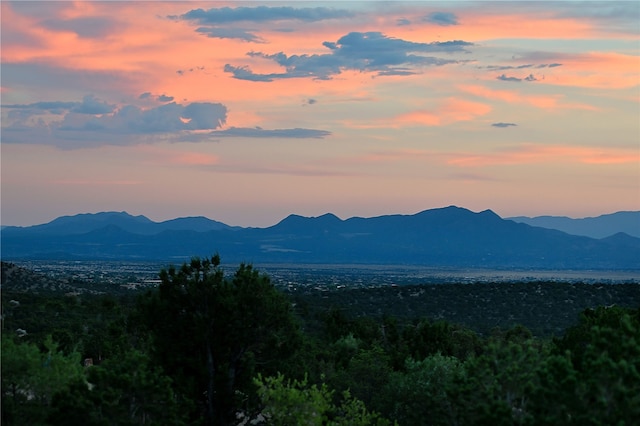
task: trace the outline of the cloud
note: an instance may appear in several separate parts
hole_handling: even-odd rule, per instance
[[[170,161],[176,164],[187,165],[202,166],[206,166],[218,164],[219,160],[218,156],[213,155],[204,153],[196,152],[183,152],[176,155],[172,156]]]
[[[14,104],[2,105],[2,108],[24,110],[28,111],[21,115],[38,115],[47,112],[58,115],[63,114],[68,111],[74,112],[80,114],[85,114],[94,115],[110,113],[115,109],[115,106],[102,101],[93,95],[86,95],[81,102],[65,102],[61,101],[43,102],[39,102],[28,104]]]
[[[181,76],[185,75],[187,73],[191,73],[195,72],[204,71],[206,67],[202,66],[197,66],[187,69],[181,69],[176,71],[177,74]]]
[[[126,105],[118,109],[114,114],[97,117],[92,117],[88,120],[80,119],[72,113],[66,115],[59,128],[60,130],[71,131],[83,130],[96,131],[119,134],[147,134],[168,133],[189,130],[205,130],[218,128],[226,122],[227,109],[224,105],[216,103],[192,103],[185,106],[173,102],[155,108],[143,109],[133,105]]]
[[[254,73],[248,66],[234,66],[228,63],[224,67],[224,71],[232,74],[234,78],[251,81],[271,82],[277,79],[296,78],[310,78],[326,80],[346,70],[354,70],[362,72],[372,72],[379,76],[392,75],[408,75],[417,73],[412,67],[427,66],[437,66],[461,62],[460,61],[429,56],[433,53],[443,53],[466,52],[466,48],[474,44],[460,40],[442,42],[420,43],[389,37],[379,32],[351,32],[335,42],[326,42],[322,44],[332,52],[327,54],[297,55],[287,55],[282,52],[271,54],[259,52],[248,52],[248,56],[261,58],[273,61],[284,68],[285,72],[262,74]]]
[[[412,24],[410,23],[412,22],[408,19],[404,18],[398,18],[396,21],[396,25],[399,26],[404,26]]]
[[[238,39],[248,42],[264,43],[265,39],[255,34],[252,30],[236,27],[224,27],[228,24],[236,24],[240,22],[257,24],[290,21],[315,22],[324,20],[350,18],[356,15],[350,11],[323,7],[309,8],[296,8],[287,6],[279,7],[257,6],[259,7],[242,7],[232,8],[228,7],[207,9],[194,9],[180,16],[169,16],[169,19],[189,21],[201,25],[195,30],[212,38],[231,39]]]
[[[423,21],[436,24],[442,26],[446,26],[457,25],[459,24],[457,16],[453,13],[449,12],[433,12],[423,18]]]
[[[520,78],[511,76],[507,76],[504,74],[501,75],[495,78],[503,81],[516,82],[520,82],[525,81],[529,82],[538,81],[538,77],[537,79],[533,74],[529,74],[529,75],[523,78]]]
[[[351,11],[339,9],[335,9],[323,7],[309,8],[296,8],[287,6],[279,7],[257,6],[259,7],[213,8],[208,10],[196,9],[190,11],[178,17],[174,16],[170,16],[171,19],[178,19],[194,21],[200,24],[224,24],[242,22],[257,22],[261,23],[279,21],[294,20],[308,22],[312,22],[330,19],[352,18],[355,14]]]
[[[92,115],[105,114],[112,112],[115,108],[115,105],[108,104],[108,103],[97,98],[93,95],[87,95],[83,97],[83,101],[74,106],[71,110],[71,112],[82,114],[88,114]]]
[[[54,101],[50,102],[45,101],[28,104],[8,104],[2,105],[2,108],[11,109],[22,109],[29,110],[31,114],[39,114],[38,111],[47,112],[55,114],[61,114],[79,104],[78,102],[72,102]]]
[[[130,104],[114,106],[91,95],[86,95],[81,102],[43,102],[21,105],[3,105],[3,109],[9,109],[8,120],[3,120],[2,134],[4,143],[37,144],[50,145],[65,149],[87,148],[105,145],[133,145],[143,143],[152,143],[164,140],[179,142],[197,142],[210,141],[220,138],[242,137],[247,138],[278,138],[321,139],[331,135],[330,131],[302,128],[266,129],[259,127],[233,127],[222,129],[227,119],[227,108],[223,104],[208,102],[195,102],[182,105],[174,102],[148,108]],[[146,102],[153,97],[150,91],[139,96]],[[157,100],[166,101],[174,98],[163,94],[157,97]],[[52,114],[57,118],[46,120],[40,117],[47,113]],[[307,99],[307,104],[315,104],[315,99]]]
[[[259,127],[251,128],[244,128],[233,127],[223,130],[217,130],[209,133],[209,135],[216,137],[237,137],[260,138],[307,138],[320,139],[331,135],[331,132],[323,130],[309,129],[302,128],[280,129],[266,130]]]
[[[556,95],[523,95],[515,91],[501,90],[496,90],[477,85],[457,85],[458,89],[469,94],[486,99],[497,100],[513,104],[527,104],[535,107],[549,110],[554,109],[575,109],[593,111],[599,111],[598,108],[588,104],[574,103],[568,103],[562,102],[565,96],[560,94]]]
[[[155,97],[155,99],[159,102],[164,102],[162,103],[170,102],[174,100],[174,97],[163,94]],[[154,97],[153,96],[151,92],[145,92],[140,95],[139,95],[138,99],[143,100],[150,100]]]
[[[164,138],[177,138],[189,133],[217,129],[226,124],[227,108],[220,103],[198,102],[183,105],[173,102],[156,107],[144,109],[138,106],[129,104],[115,107],[90,95],[84,97],[82,102],[54,102],[25,105],[5,105],[4,108],[15,108],[30,107],[22,115],[11,117],[14,121],[2,125],[3,143],[27,143],[51,145],[66,148],[92,147],[103,145],[126,145],[158,140]],[[63,117],[58,120],[33,119],[43,111],[54,111]]]
[[[491,126],[501,128],[505,128],[517,126],[518,125],[514,123],[498,122],[496,123],[492,123]]]
[[[521,82],[522,80],[523,79],[511,76],[506,76],[505,74],[499,75],[501,76],[496,77],[496,79],[504,81],[517,82]]]
[[[514,66],[508,65],[506,66],[490,65],[483,67],[477,67],[479,68],[483,68],[491,70],[501,71],[506,70],[520,69],[533,68],[539,69],[544,68],[552,68],[564,65],[560,63],[551,63],[549,64],[525,64]]]
[[[579,163],[595,165],[618,164],[632,163],[637,162],[639,158],[637,150],[614,148],[597,148],[580,146],[523,144],[523,145],[507,147],[492,152],[482,153],[452,153],[448,164],[463,167],[477,167],[499,165],[511,165],[560,162],[571,163]]]
[[[204,34],[208,37],[212,38],[229,39],[239,39],[248,42],[261,43],[265,43],[265,40],[261,37],[254,34],[247,30],[239,28],[231,28],[209,27],[200,27],[195,30],[199,33]]]
[[[488,114],[493,109],[489,105],[477,102],[453,98],[449,98],[444,101],[434,110],[419,110],[397,116],[391,121],[396,125],[406,125],[437,126],[446,125],[461,121],[470,121],[480,116]]]

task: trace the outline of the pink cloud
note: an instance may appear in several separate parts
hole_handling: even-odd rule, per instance
[[[492,110],[492,106],[482,103],[451,97],[444,100],[436,107],[432,109],[430,108],[418,109],[391,117],[384,119],[362,121],[354,120],[345,120],[342,122],[346,127],[359,129],[382,128],[394,128],[418,126],[426,126],[426,127],[447,125],[461,121],[470,121],[487,114]]]
[[[620,164],[640,162],[640,155],[636,150],[609,148],[598,148],[562,145],[554,145],[550,146],[529,144],[500,151],[484,153],[469,153],[451,154],[451,158],[446,163],[462,167],[477,167],[497,165],[512,165],[538,163],[565,163],[565,162],[601,165],[608,164]]]
[[[218,156],[204,153],[192,152],[182,152],[177,154],[177,155],[170,160],[176,164],[187,165],[214,165],[219,163],[219,159]]]
[[[478,85],[458,85],[457,88],[463,92],[479,97],[491,100],[496,100],[508,103],[521,104],[526,104],[543,109],[574,109],[594,111],[599,111],[599,108],[593,106],[588,104],[572,102],[563,102],[565,96],[561,94],[553,95],[524,95],[516,91],[510,90],[496,90]]]

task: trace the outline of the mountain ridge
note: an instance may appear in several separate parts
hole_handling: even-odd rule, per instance
[[[182,217],[159,222],[155,222],[143,215],[134,216],[126,212],[107,211],[109,212],[83,213],[58,217],[47,223],[24,227],[6,226],[1,229],[10,231],[20,229],[28,232],[63,235],[68,234],[79,234],[98,229],[105,225],[115,225],[129,232],[147,235],[157,234],[166,230],[184,230],[195,229],[201,232],[213,230],[238,228],[202,216],[188,217]]]
[[[640,211],[620,211],[612,213],[606,214],[594,217],[576,218],[571,218],[564,216],[548,216],[550,215],[532,217],[522,216],[504,218],[533,226],[551,229],[557,229],[570,234],[577,235],[586,236],[599,239],[611,236],[619,232],[623,232],[633,237],[640,238]]]
[[[422,211],[412,215],[386,215],[369,218],[354,217],[343,220],[330,213],[315,217],[291,215],[271,227],[261,228],[232,227],[203,217],[183,218],[157,223],[140,216],[135,217],[123,212],[117,214],[96,216],[95,227],[87,232],[78,232],[82,227],[66,218],[68,234],[61,234],[60,222],[52,221],[53,232],[43,225],[27,228],[6,228],[1,231],[3,259],[38,258],[123,259],[188,259],[195,255],[209,255],[218,251],[227,261],[288,263],[305,263],[418,264],[436,266],[477,267],[561,268],[640,269],[640,238],[620,233],[601,240],[503,219],[490,209],[476,213],[456,205]],[[90,216],[78,216],[78,223],[85,223]],[[114,220],[105,224],[106,216]]]

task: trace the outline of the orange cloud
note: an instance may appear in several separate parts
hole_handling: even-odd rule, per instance
[[[219,159],[217,156],[209,154],[196,152],[182,152],[173,157],[172,162],[183,165],[213,165],[218,163]]]
[[[462,91],[473,95],[479,97],[492,100],[497,100],[509,103],[529,104],[538,108],[547,109],[580,109],[585,110],[598,111],[599,109],[591,105],[578,103],[567,103],[561,102],[565,95],[523,95],[516,91],[502,90],[494,90],[483,86],[475,85],[458,85],[457,88]]]
[[[562,67],[554,68],[553,72],[545,77],[544,83],[548,84],[594,88],[622,89],[640,86],[640,57],[636,55],[629,55],[612,52],[590,52],[583,54],[560,55],[555,59],[563,63]]]
[[[459,121],[467,121],[472,120],[479,116],[487,114],[492,110],[491,106],[481,103],[453,98],[449,98],[442,103],[435,111],[422,110],[396,116],[392,121],[396,123],[410,125],[415,124],[419,125],[432,126],[444,125]]]
[[[511,165],[535,163],[566,162],[589,164],[619,164],[640,162],[640,154],[635,150],[608,148],[598,148],[556,145],[550,146],[529,144],[513,149],[490,153],[474,154],[452,154],[452,158],[448,160],[448,164],[464,167],[478,167],[496,165]]]
[[[212,165],[219,164],[220,160],[217,155],[202,152],[181,150],[178,145],[160,146],[162,145],[137,145],[130,148],[144,158],[148,164],[197,166],[204,165]]]
[[[409,159],[413,159],[437,156],[441,154],[432,151],[409,149],[401,149],[397,150],[392,150],[376,152],[359,157],[356,161],[363,163],[392,162],[401,161]]]
[[[459,25],[437,26],[422,20],[428,12],[439,11],[441,8],[432,7],[427,3],[421,3],[416,7],[409,6],[403,11],[385,15],[386,19],[379,24],[379,28],[393,26],[399,18],[408,19],[412,25],[396,27],[396,34],[405,36],[423,34],[428,39],[432,38],[435,30],[441,40],[463,39],[469,41],[486,41],[500,39],[526,38],[533,39],[587,39],[594,38],[627,39],[631,36],[637,38],[637,28],[630,28],[626,32],[621,28],[612,31],[605,20],[590,19],[583,17],[562,16],[553,8],[539,7],[534,3],[521,3],[517,5],[498,2],[494,3],[478,2],[463,9],[450,9],[456,16]]]

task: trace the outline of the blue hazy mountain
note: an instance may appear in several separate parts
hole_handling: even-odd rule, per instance
[[[572,235],[557,230],[538,227],[503,219],[490,210],[476,213],[460,207],[450,207],[428,210],[412,215],[390,215],[368,218],[355,217],[343,220],[330,213],[315,218],[292,214],[273,226],[264,228],[247,228],[233,227],[204,218],[186,218],[156,223],[142,216],[131,216],[124,213],[111,213],[71,216],[57,219],[47,224],[24,228],[8,227],[1,231],[3,261],[31,258],[48,259],[131,259],[182,262],[193,256],[207,256],[219,252],[225,262],[275,263],[386,264],[408,264],[455,267],[586,269],[640,269],[640,239],[621,232],[603,239]]]
[[[2,230],[13,231],[19,229],[24,232],[46,235],[66,235],[81,234],[97,230],[110,225],[116,226],[125,231],[137,234],[150,235],[159,233],[168,230],[192,230],[201,232],[224,229],[232,229],[229,225],[203,217],[189,217],[173,219],[162,222],[154,222],[142,215],[136,216],[131,215],[126,212],[102,212],[98,213],[89,213],[60,217],[48,223],[27,227],[17,227],[7,226]]]
[[[640,211],[624,211],[593,217],[575,219],[561,216],[549,216],[527,217],[521,216],[508,218],[508,219],[533,226],[559,230],[571,234],[576,235],[587,236],[593,238],[604,238],[622,232],[634,237],[640,238]]]

